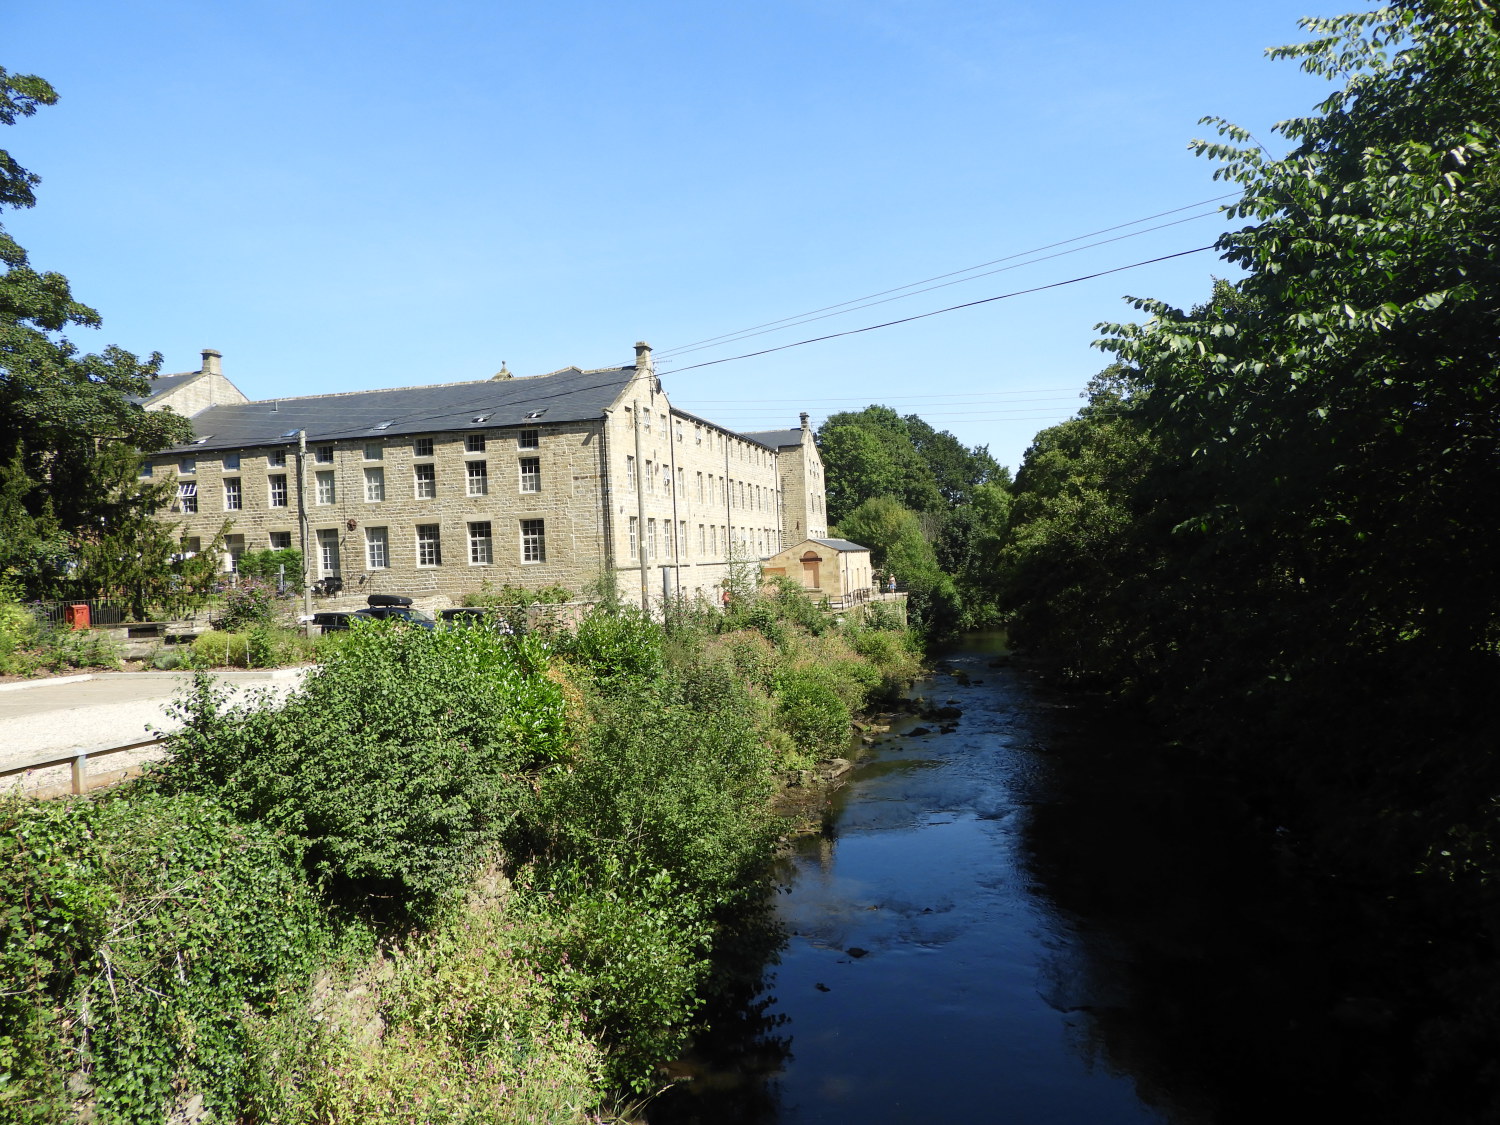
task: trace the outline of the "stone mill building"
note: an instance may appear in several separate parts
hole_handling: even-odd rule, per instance
[[[224,377],[220,353],[206,349],[200,371],[159,377],[145,407],[174,410],[191,418],[196,440],[150,456],[145,473],[176,482],[175,501],[163,516],[181,525],[186,550],[205,549],[228,519],[227,567],[246,550],[303,546],[324,607],[361,603],[373,592],[455,601],[486,583],[536,589],[555,584],[579,593],[609,574],[624,597],[637,603],[667,595],[718,599],[732,561],[760,563],[790,544],[827,535],[823,469],[805,413],[799,428],[742,434],[672,406],[642,342],[631,366],[514,377],[505,371],[481,381],[251,401]]]

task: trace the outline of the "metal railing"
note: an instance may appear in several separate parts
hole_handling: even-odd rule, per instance
[[[69,794],[81,795],[91,790],[108,787],[140,773],[140,766],[90,776],[87,772],[89,759],[159,746],[166,742],[163,737],[119,746],[63,751],[44,751],[0,768],[0,779],[40,769],[63,765],[71,765],[71,784],[63,786],[49,786],[36,789],[16,789],[21,795],[34,798],[47,798]]]

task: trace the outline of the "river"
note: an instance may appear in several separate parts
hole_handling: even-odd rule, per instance
[[[1136,734],[1088,703],[1049,693],[1007,666],[998,637],[973,637],[936,657],[937,673],[911,690],[930,707],[957,707],[956,720],[903,717],[869,747],[830,804],[823,834],[801,839],[781,867],[774,915],[780,948],[765,956],[752,1003],[725,1017],[682,1070],[689,1079],[651,1109],[651,1121],[724,1125],[892,1125],[915,1122],[1014,1122],[1020,1125],[1203,1125],[1376,1111],[1384,1014],[1379,1000],[1350,992],[1326,952],[1342,935],[1305,930],[1306,905],[1282,893],[1272,859],[1223,835],[1215,802],[1189,793],[1148,756],[1131,755]]]

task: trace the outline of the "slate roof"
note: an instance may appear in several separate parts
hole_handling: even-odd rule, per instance
[[[151,391],[149,396],[129,396],[130,401],[140,404],[146,404],[152,398],[169,392],[204,373],[200,371],[188,372],[162,375],[157,376],[151,380]]]
[[[799,428],[791,429],[743,433],[742,436],[774,449],[789,446],[797,446],[801,444],[803,431]]]
[[[843,552],[858,551],[870,551],[868,547],[843,539],[820,539],[816,538],[809,541],[818,543],[831,549]]]
[[[735,431],[715,422],[673,405],[671,409],[674,416],[680,417],[689,421],[706,426],[723,433],[760,444],[774,451],[776,447],[765,442],[760,435]]]
[[[170,450],[165,453],[295,444],[297,430],[306,429],[309,443],[363,438],[576,421],[599,418],[636,374],[633,366],[587,371],[575,367],[540,376],[296,397],[210,407],[191,419],[199,440]],[[533,411],[544,411],[538,419],[526,416]]]

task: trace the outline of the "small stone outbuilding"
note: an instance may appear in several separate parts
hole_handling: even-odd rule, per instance
[[[763,564],[762,571],[766,578],[785,576],[799,583],[814,597],[824,597],[845,603],[861,599],[871,591],[874,581],[870,548],[842,539],[808,538],[773,555]]]

